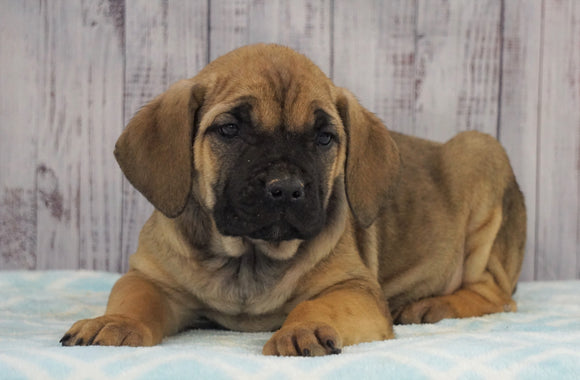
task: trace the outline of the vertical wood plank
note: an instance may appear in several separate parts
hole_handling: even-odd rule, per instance
[[[357,96],[363,105],[380,117],[389,128],[404,132],[413,130],[415,102],[415,29],[416,1],[403,0],[386,2],[370,0],[355,2],[344,0],[334,0],[334,47],[333,64],[334,68],[333,79],[336,84],[347,88]]]
[[[141,106],[166,89],[169,82],[167,58],[167,2],[159,1],[135,1],[126,3],[125,33],[126,37],[125,58],[124,125],[128,122]],[[124,272],[128,266],[128,256],[136,251],[139,231],[153,210],[152,206],[123,176],[122,233],[122,260],[120,264]]]
[[[477,130],[496,135],[499,97],[499,81],[501,41],[500,29],[501,2],[497,0],[467,1],[451,0],[418,0],[417,23],[417,98],[415,116],[415,135],[436,140],[443,141],[464,130]]]
[[[21,1],[4,3],[0,15],[0,35],[2,39],[0,45],[0,269],[34,269],[36,265],[36,186],[35,182],[37,133],[39,128],[43,127],[40,111],[43,100],[41,94],[42,68],[38,63],[43,61],[42,36],[44,21],[42,17],[40,3],[32,1]]]
[[[504,2],[503,31],[502,78],[500,112],[499,139],[506,149],[521,189],[525,195],[528,220],[527,231],[526,253],[520,279],[524,281],[534,280],[535,270],[535,258],[536,192],[537,138],[541,29],[541,1],[511,0]]]
[[[117,271],[126,269],[127,256],[135,250],[138,232],[153,208],[127,183],[123,181],[111,152],[124,122],[128,121],[137,109],[176,80],[194,75],[210,59],[239,46],[256,42],[284,43],[308,55],[340,85],[350,88],[367,108],[377,113],[390,128],[442,141],[461,130],[476,129],[496,134],[506,148],[528,203],[528,250],[521,279],[580,278],[580,110],[579,4],[573,0],[545,0],[538,2],[519,0],[413,0],[348,2],[344,0],[309,1],[219,0],[206,1],[166,0],[128,2],[125,26],[124,0],[38,2],[25,0],[3,4],[0,14],[0,252],[0,269],[91,268]],[[211,31],[208,35],[208,17],[211,13]],[[500,29],[503,3],[503,35]]]
[[[38,135],[37,200],[38,270],[51,268],[118,270],[120,246],[121,177],[115,171],[115,164],[111,151],[122,124],[123,42],[122,3],[85,1],[81,2],[53,1],[45,4],[44,15],[46,22],[44,37],[45,60],[42,64],[45,71],[42,95],[44,101],[42,127]]]
[[[543,23],[539,138],[537,212],[537,251],[536,280],[570,279],[580,277],[580,227],[579,223],[580,207],[580,3],[574,0],[544,0]]]
[[[125,113],[125,123],[127,123],[137,110],[157,95],[165,91],[170,84],[178,80],[194,76],[207,62],[207,44],[208,16],[207,1],[198,1],[194,2],[185,0],[157,1],[142,0],[128,2],[126,12],[126,42]],[[121,264],[123,271],[127,269],[128,256],[136,250],[139,231],[152,212],[153,208],[144,197],[135,190],[125,179],[123,185],[123,198],[122,257]],[[120,169],[116,169],[120,174]]]
[[[248,44],[263,42],[274,42],[288,46],[306,55],[316,63],[328,76],[331,72],[331,41],[330,0],[315,1],[311,0],[284,1],[280,0],[270,1],[260,0],[256,1],[246,0],[238,0],[233,2],[226,0],[211,0],[210,56],[212,60],[238,47]]]

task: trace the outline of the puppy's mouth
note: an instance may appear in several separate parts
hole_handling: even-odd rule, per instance
[[[299,239],[303,240],[307,238],[307,237],[297,229],[291,225],[287,223],[279,221],[274,223],[270,225],[265,226],[255,231],[248,233],[249,238],[262,240],[274,243],[289,240]]]
[[[259,215],[252,217],[241,217],[231,209],[232,212],[224,214],[216,218],[216,224],[220,233],[227,236],[244,237],[256,240],[260,240],[274,244],[291,240],[307,240],[315,236],[320,232],[322,223],[318,222],[319,218],[311,217],[307,223],[300,221],[294,221],[292,216],[282,216],[266,221]]]

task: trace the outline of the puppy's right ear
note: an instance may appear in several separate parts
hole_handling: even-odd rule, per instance
[[[168,217],[178,217],[185,207],[191,192],[193,168],[193,141],[196,110],[201,106],[205,92],[203,88],[189,80],[183,80],[174,84],[164,93],[157,97],[141,109],[131,120],[116,143],[115,156],[120,167],[131,184],[139,191],[159,210]]]

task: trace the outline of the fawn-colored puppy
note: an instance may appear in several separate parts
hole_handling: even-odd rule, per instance
[[[130,270],[114,285],[105,316],[76,322],[62,339],[63,345],[156,345],[166,336],[210,321],[226,328],[244,331],[276,331],[263,348],[264,355],[321,355],[339,352],[344,345],[393,338],[393,322],[404,323],[434,322],[444,318],[478,316],[517,308],[512,298],[523,258],[526,220],[524,201],[504,150],[494,138],[477,132],[465,132],[442,144],[388,131],[378,118],[361,106],[351,93],[334,85],[310,60],[287,47],[261,44],[240,48],[213,61],[194,78],[177,82],[135,114],[116,144],[115,155],[127,179],[157,208],[140,233],[138,251],[130,258]]]

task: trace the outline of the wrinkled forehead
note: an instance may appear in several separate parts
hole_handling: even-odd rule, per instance
[[[231,73],[227,73],[216,79],[216,83],[210,95],[210,102],[213,106],[204,117],[208,123],[221,113],[225,113],[241,105],[249,105],[248,109],[253,120],[265,131],[273,131],[280,127],[292,132],[300,132],[306,127],[314,123],[316,110],[324,110],[328,115],[335,116],[336,112],[332,95],[332,85],[327,78],[319,73],[306,70],[296,70],[297,72],[283,68],[261,66],[238,70]]]

